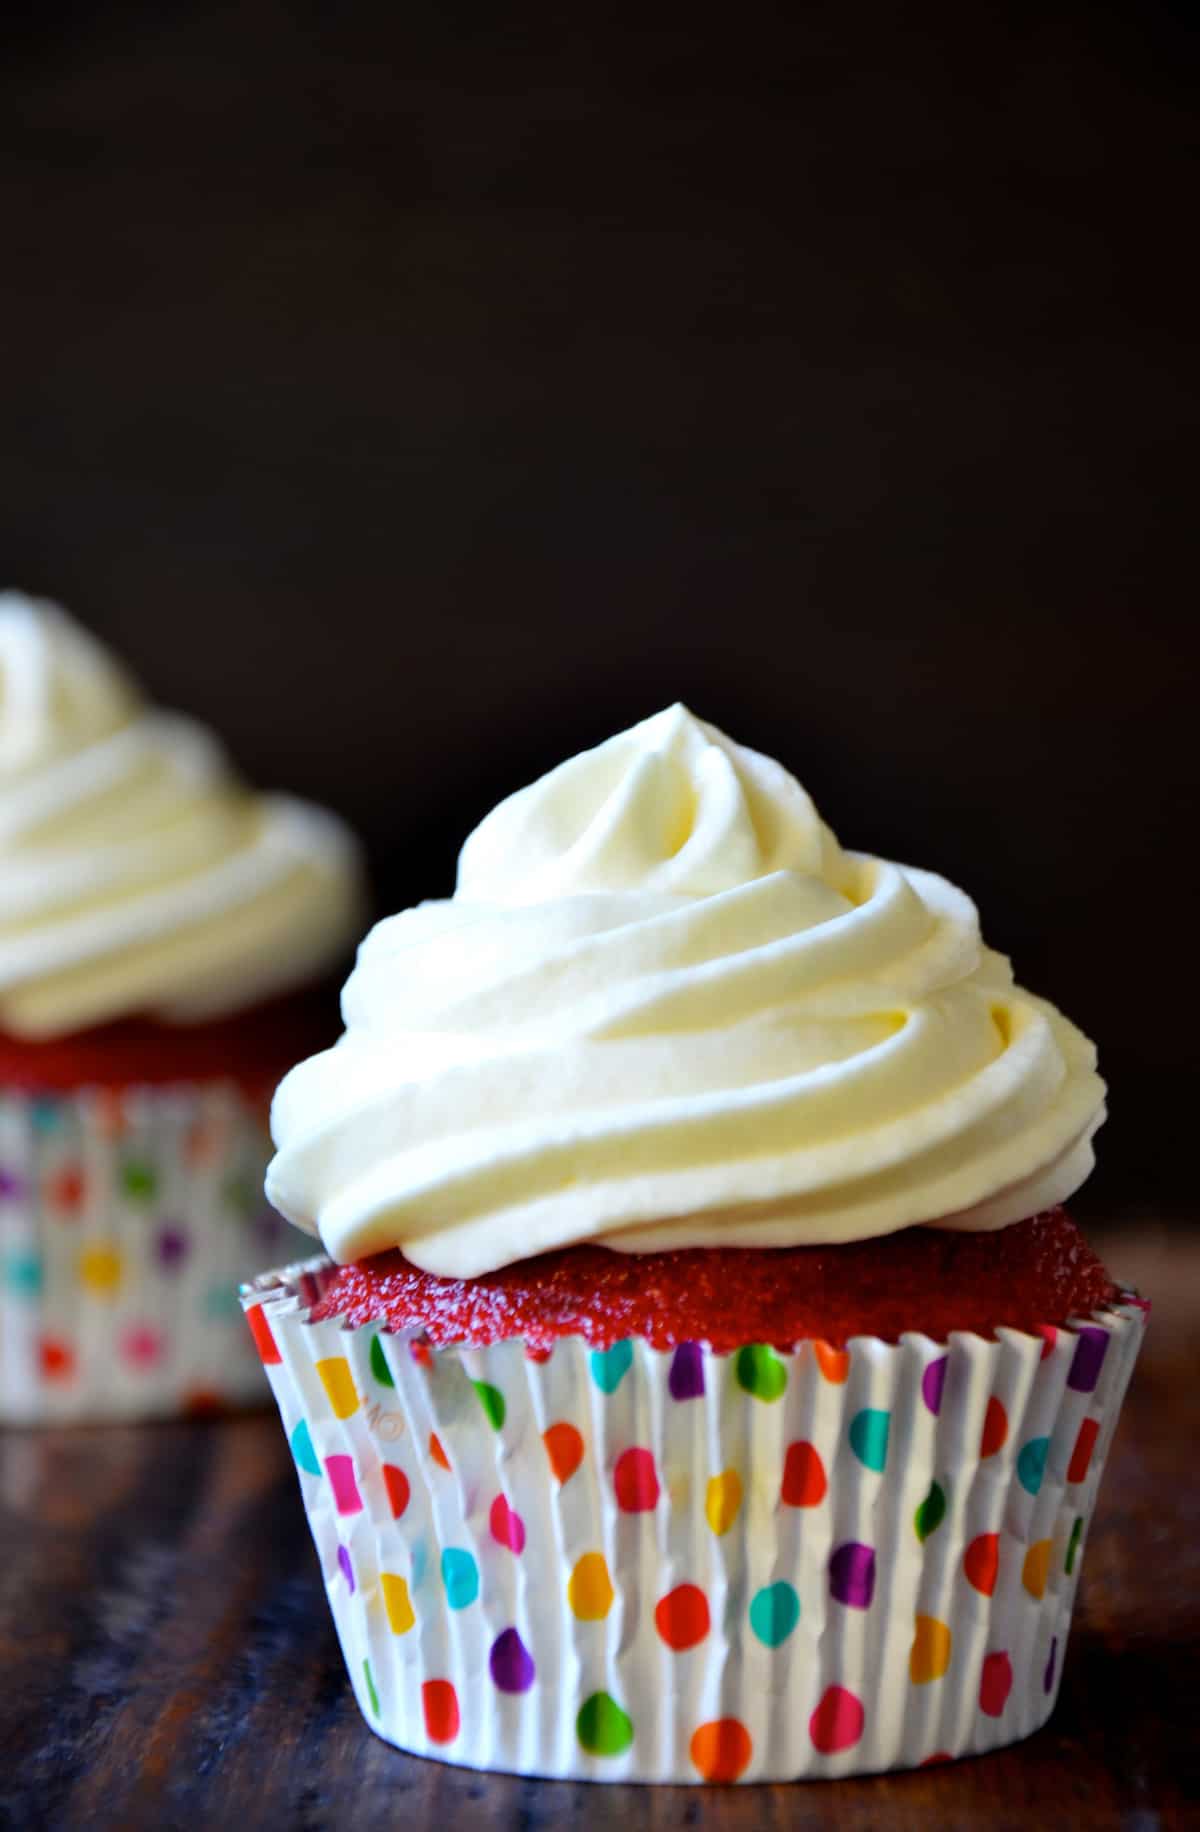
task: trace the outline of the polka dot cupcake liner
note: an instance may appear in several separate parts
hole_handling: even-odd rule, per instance
[[[0,1092],[0,1423],[64,1423],[176,1415],[268,1400],[269,1394],[236,1302],[238,1282],[306,1240],[267,1209],[261,1187],[270,1149],[264,1107],[225,1083],[166,1088],[95,1089],[38,1098],[8,1091]]]
[[[352,1685],[369,1727],[404,1750],[475,1768],[601,1781],[742,1782],[833,1776],[909,1767],[1007,1745],[1043,1725],[1055,1703],[1087,1525],[1145,1317],[1136,1297],[1067,1328],[980,1337],[855,1339],[842,1352],[811,1342],[785,1356],[757,1344],[725,1357],[693,1343],[663,1354],[633,1340],[599,1353],[573,1338],[534,1358],[517,1342],[432,1350],[417,1334],[307,1320],[332,1270],[316,1259],[260,1279],[241,1296],[283,1418]]]

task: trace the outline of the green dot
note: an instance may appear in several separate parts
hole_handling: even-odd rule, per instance
[[[395,1383],[387,1361],[380,1337],[376,1335],[371,1342],[370,1355],[370,1364],[372,1373],[379,1384],[389,1388],[394,1388]]]
[[[736,1380],[747,1393],[764,1402],[773,1402],[783,1394],[787,1383],[787,1369],[766,1344],[745,1345],[738,1353],[735,1364]]]
[[[914,1524],[917,1537],[922,1543],[939,1527],[946,1515],[946,1499],[944,1491],[938,1483],[934,1480],[926,1497],[916,1510]]]
[[[493,1428],[499,1431],[504,1425],[506,1413],[505,1401],[499,1389],[484,1381],[473,1381],[472,1383],[485,1413]]]
[[[149,1202],[154,1200],[158,1189],[158,1180],[156,1172],[152,1166],[140,1160],[127,1160],[122,1167],[121,1178],[124,1192],[132,1201]]]
[[[634,1728],[630,1717],[607,1692],[601,1690],[590,1695],[584,1702],[577,1715],[576,1729],[579,1742],[586,1752],[600,1756],[615,1756],[624,1753],[633,1742]]]
[[[886,1411],[873,1408],[864,1408],[856,1414],[849,1427],[850,1446],[864,1466],[876,1472],[882,1472],[886,1466],[891,1415]]]
[[[799,1598],[793,1586],[785,1581],[781,1580],[759,1590],[751,1601],[749,1612],[750,1625],[757,1638],[769,1648],[776,1648],[791,1634],[800,1619],[801,1609]]]
[[[1065,1568],[1066,1575],[1072,1575],[1080,1543],[1084,1522],[1082,1517],[1077,1517],[1073,1526],[1066,1555]]]
[[[365,1659],[363,1663],[364,1675],[371,1707],[374,1714],[378,1716],[380,1712],[380,1705],[373,1678],[369,1660]]]
[[[4,1263],[4,1280],[10,1289],[22,1296],[35,1298],[43,1287],[43,1264],[40,1256],[34,1252],[17,1250],[7,1256]]]

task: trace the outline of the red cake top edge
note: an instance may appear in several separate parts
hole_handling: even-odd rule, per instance
[[[856,1335],[894,1341],[909,1330],[943,1341],[953,1330],[989,1337],[1004,1326],[1033,1332],[1099,1311],[1119,1297],[1118,1289],[1074,1222],[1060,1207],[992,1233],[964,1233],[925,1227],[843,1245],[769,1249],[692,1249],[632,1255],[588,1244],[513,1263],[472,1280],[442,1279],[413,1267],[398,1251],[384,1253],[339,1269],[311,1316],[313,1320],[341,1319],[351,1326],[378,1323],[392,1330],[417,1329],[436,1347],[457,1343],[478,1347],[516,1337],[534,1354],[549,1352],[557,1340],[575,1336],[597,1350],[634,1337],[661,1351],[700,1341],[722,1354],[756,1341],[786,1352],[805,1339],[839,1348]]]

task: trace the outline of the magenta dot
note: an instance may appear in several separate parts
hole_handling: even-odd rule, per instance
[[[923,1372],[921,1382],[921,1388],[923,1400],[930,1412],[936,1415],[940,1412],[949,1357],[943,1356],[927,1364]]]
[[[353,1594],[355,1587],[354,1573],[348,1549],[342,1545],[338,1546],[338,1564],[346,1580],[349,1590]]]
[[[490,1531],[494,1540],[518,1555],[523,1551],[526,1539],[526,1530],[521,1516],[510,1505],[504,1495],[498,1495],[492,1503],[489,1518]]]
[[[0,1199],[18,1199],[26,1193],[26,1181],[16,1173],[0,1167]]]
[[[861,1542],[845,1542],[834,1550],[829,1561],[830,1594],[838,1601],[850,1607],[865,1609],[872,1603],[875,1584],[875,1551]]]
[[[700,1345],[694,1342],[684,1342],[677,1347],[674,1353],[668,1377],[669,1390],[673,1400],[682,1401],[703,1396],[705,1389],[703,1358]]]
[[[498,1689],[507,1693],[521,1693],[530,1689],[535,1679],[535,1664],[515,1628],[503,1630],[494,1642],[489,1657],[489,1665],[492,1679]]]
[[[1076,1392],[1089,1393],[1095,1390],[1106,1354],[1109,1340],[1107,1332],[1097,1327],[1083,1326],[1077,1332],[1077,1343],[1067,1382],[1067,1387]]]
[[[122,1350],[125,1357],[134,1366],[145,1368],[152,1366],[162,1356],[163,1340],[157,1331],[146,1325],[137,1325],[128,1330],[122,1339]]]

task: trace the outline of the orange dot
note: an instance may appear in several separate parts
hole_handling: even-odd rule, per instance
[[[80,1208],[84,1196],[85,1184],[82,1170],[77,1166],[67,1166],[49,1180],[48,1193],[53,1204],[65,1210],[74,1210]]]
[[[1026,1552],[1022,1572],[1022,1583],[1027,1592],[1036,1599],[1044,1597],[1047,1585],[1052,1551],[1052,1539],[1046,1538],[1031,1544]]]
[[[386,1492],[393,1518],[399,1519],[404,1515],[409,1503],[411,1490],[409,1481],[404,1471],[396,1465],[382,1464],[382,1474]]]
[[[431,1432],[429,1440],[429,1453],[432,1458],[440,1467],[449,1472],[451,1467],[448,1457],[437,1434]]]
[[[264,1307],[260,1305],[254,1305],[246,1311],[246,1319],[263,1364],[272,1365],[281,1363],[282,1358],[269,1324]]]
[[[999,1399],[994,1396],[989,1398],[982,1432],[979,1455],[981,1459],[989,1457],[999,1451],[1006,1441],[1008,1430],[1008,1422],[1005,1410]]]
[[[655,1621],[658,1632],[665,1643],[675,1651],[680,1652],[696,1645],[708,1634],[710,1626],[710,1613],[706,1597],[700,1587],[684,1582],[659,1600],[655,1610]]]
[[[910,1678],[913,1684],[925,1684],[944,1676],[949,1667],[952,1649],[952,1632],[948,1625],[934,1617],[918,1613],[915,1619],[915,1630],[909,1665]]]
[[[422,1686],[422,1704],[426,1730],[431,1742],[450,1743],[458,1734],[460,1726],[460,1714],[455,1688],[450,1680],[437,1679],[424,1682]]]
[[[745,1725],[735,1718],[722,1718],[701,1725],[692,1736],[690,1744],[691,1760],[705,1781],[716,1784],[735,1782],[748,1765],[753,1753],[752,1739]]]
[[[1098,1435],[1099,1424],[1096,1419],[1086,1418],[1081,1425],[1072,1454],[1067,1474],[1068,1483],[1077,1484],[1085,1480]]]
[[[826,1474],[822,1460],[815,1446],[805,1441],[796,1441],[789,1446],[786,1455],[780,1496],[786,1505],[799,1508],[817,1506],[825,1497],[828,1486]]]
[[[966,1548],[963,1561],[965,1575],[971,1586],[985,1596],[991,1596],[994,1592],[997,1579],[999,1556],[999,1539],[996,1533],[978,1535]]]
[[[843,1384],[847,1378],[850,1364],[850,1352],[845,1349],[837,1350],[825,1341],[817,1338],[813,1344],[814,1352],[820,1371],[826,1380],[833,1384]]]
[[[561,1484],[566,1483],[579,1467],[584,1453],[583,1439],[576,1427],[566,1421],[559,1421],[548,1428],[542,1437],[553,1473]]]
[[[39,1346],[39,1358],[42,1372],[45,1377],[52,1380],[61,1380],[70,1379],[75,1370],[75,1355],[69,1344],[53,1337],[43,1337]]]

